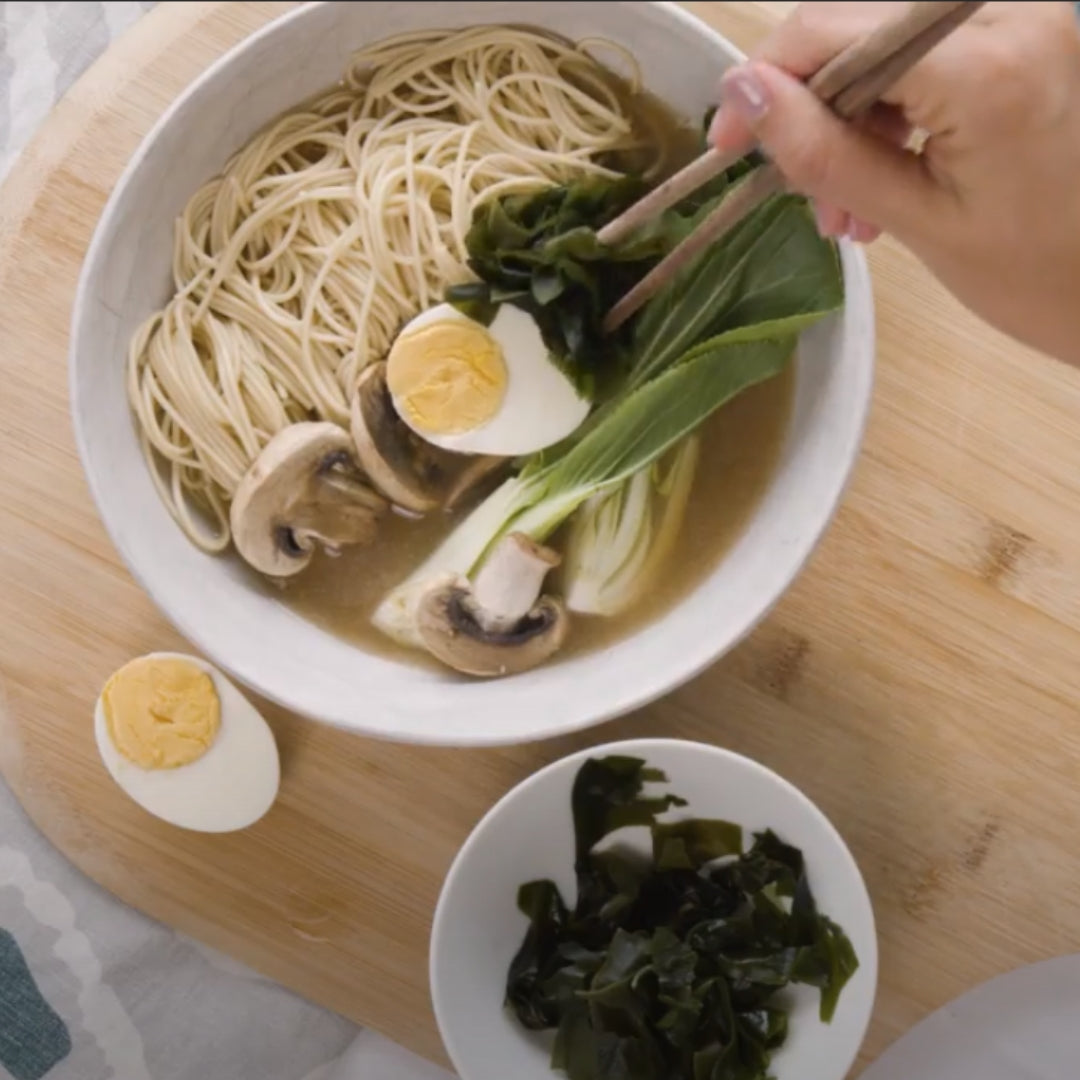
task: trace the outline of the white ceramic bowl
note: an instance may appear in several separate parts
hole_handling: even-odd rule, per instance
[[[158,498],[139,448],[124,389],[125,352],[132,329],[169,297],[172,223],[188,199],[260,126],[336,78],[352,50],[388,36],[423,27],[521,21],[574,37],[604,35],[630,48],[640,62],[647,86],[685,115],[701,115],[713,95],[719,72],[739,55],[729,43],[677,6],[665,3],[416,2],[391,4],[315,3],[303,6],[256,33],[215,63],[177,100],[147,136],[115,188],[96,230],[80,279],[71,333],[71,403],[78,446],[92,494],[109,534],[129,569],[180,631],[237,680],[296,712],[356,731],[401,740],[466,745],[525,741],[583,728],[640,706],[692,677],[743,638],[780,597],[807,559],[834,512],[859,449],[872,388],[874,333],[871,291],[864,257],[851,244],[841,246],[848,301],[843,311],[803,336],[794,416],[778,470],[753,519],[716,571],[677,609],[600,655],[557,661],[529,673],[498,682],[470,682],[373,657],[307,622],[272,596],[255,590],[234,559],[204,555],[189,543]]]
[[[854,1062],[874,1005],[878,966],[877,943],[872,907],[858,867],[837,831],[805,795],[765,767],[737,754],[713,746],[680,740],[642,739],[591,748],[555,762],[514,787],[481,820],[462,847],[445,880],[433,923],[430,956],[431,993],[441,1036],[460,1080],[551,1080],[549,1035],[524,1031],[503,1005],[507,970],[529,923],[516,907],[517,888],[526,881],[550,877],[570,906],[575,902],[573,863],[574,845],[570,795],[576,773],[586,758],[617,754],[640,758],[665,772],[669,782],[656,788],[686,797],[689,805],[664,819],[712,816],[742,824],[746,837],[767,827],[804,853],[810,885],[820,909],[845,930],[859,958],[859,969],[844,989],[831,1024],[818,1020],[818,991],[800,987],[793,993],[787,1042],[774,1057],[771,1075],[777,1080],[842,1080]],[[619,840],[648,851],[648,831],[636,828],[619,834]]]

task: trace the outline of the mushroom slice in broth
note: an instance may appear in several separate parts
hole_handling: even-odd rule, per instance
[[[387,510],[387,502],[369,486],[356,460],[354,445],[348,433],[333,423],[305,422],[289,425],[272,438],[243,477],[231,504],[230,523],[237,552],[256,570],[273,577],[287,577],[306,569],[318,545],[335,554],[344,545],[365,545],[373,542],[381,515]]]
[[[368,365],[360,376],[353,399],[351,413],[351,431],[360,463],[376,488],[398,507],[417,513],[426,513],[441,506],[448,484],[449,456],[426,443],[412,432],[396,412],[387,386],[385,361]]]
[[[471,459],[470,463],[457,475],[449,489],[444,502],[444,509],[452,512],[473,504],[491,492],[511,471],[512,459],[490,455],[483,455]]]
[[[439,508],[452,512],[479,499],[508,474],[513,459],[492,455],[462,455],[439,449],[415,434],[398,415],[388,388],[385,362],[378,362],[366,368],[358,381],[351,408],[351,430],[358,459],[373,486],[398,508],[417,514],[425,514]]]

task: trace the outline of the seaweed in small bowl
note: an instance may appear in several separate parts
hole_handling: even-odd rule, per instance
[[[858,865],[837,829],[807,795],[768,768],[729,749],[684,739],[650,738],[610,742],[571,753],[521,780],[489,809],[466,839],[446,875],[430,934],[431,1001],[448,1056],[461,1080],[683,1080],[843,1080],[854,1063],[872,1012],[877,984],[878,950],[873,907]]]
[[[801,852],[766,829],[745,849],[742,827],[727,821],[695,818],[664,824],[657,817],[687,803],[676,795],[644,796],[645,783],[666,781],[665,774],[637,757],[612,756],[587,759],[577,773],[572,792],[577,900],[570,909],[550,878],[522,884],[517,900],[530,925],[507,973],[506,1003],[521,1024],[532,1030],[556,1030],[551,1066],[577,1080],[766,1080],[772,1055],[788,1037],[788,1011],[781,991],[795,983],[819,988],[821,1020],[831,1021],[841,992],[859,966],[854,948],[842,929],[817,909]],[[598,849],[603,839],[632,824],[651,830],[651,856],[621,848]]]

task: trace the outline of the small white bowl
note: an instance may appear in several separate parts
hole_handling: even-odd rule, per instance
[[[574,904],[573,833],[570,794],[577,771],[587,758],[617,754],[640,758],[667,774],[667,783],[655,787],[684,797],[689,804],[663,820],[685,817],[722,818],[742,825],[748,842],[753,832],[771,828],[780,838],[802,850],[818,908],[843,928],[856,951],[860,967],[844,989],[832,1022],[824,1025],[818,1017],[819,992],[801,986],[794,991],[787,1044],[774,1056],[771,1074],[776,1080],[843,1080],[855,1059],[869,1021],[876,993],[878,958],[874,916],[864,881],[842,838],[821,811],[795,787],[755,761],[714,746],[681,740],[641,739],[593,747],[554,762],[515,787],[486,814],[463,845],[446,878],[435,913],[430,949],[430,981],[435,1014],[445,1046],[460,1080],[552,1080],[560,1075],[550,1070],[550,1040],[544,1035],[525,1031],[503,1006],[507,970],[529,923],[516,907],[517,888],[528,880],[551,878],[569,906]],[[646,829],[625,830],[627,843],[648,845]]]
[[[471,681],[371,655],[300,617],[269,589],[258,590],[235,558],[203,554],[180,531],[153,487],[125,394],[125,357],[131,333],[169,297],[173,223],[187,201],[261,126],[338,78],[355,49],[403,32],[486,23],[528,23],[577,39],[609,37],[637,55],[645,85],[684,116],[701,116],[714,98],[718,77],[741,53],[705,24],[672,3],[481,0],[413,0],[409,3],[308,3],[255,33],[216,62],[176,100],[142,143],[111,194],[85,260],[76,297],[70,341],[70,396],[76,439],[92,496],[107,530],[127,567],[180,632],[231,676],[288,709],[353,731],[398,740],[462,746],[520,742],[576,731],[640,707],[691,678],[742,640],[774,605],[799,573],[833,516],[858,455],[873,385],[875,334],[870,278],[861,250],[844,240],[840,245],[846,292],[845,308],[802,335],[792,419],[781,456],[766,492],[738,540],[692,594],[657,620],[600,653],[559,659],[521,675],[497,681]]]

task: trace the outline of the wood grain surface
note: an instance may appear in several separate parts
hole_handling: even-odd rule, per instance
[[[112,785],[94,752],[90,708],[106,675],[136,653],[184,646],[119,563],[91,506],[73,446],[66,401],[66,337],[78,267],[105,199],[129,155],[162,109],[207,63],[289,3],[163,3],[109,51],[60,104],[0,194],[0,658],[4,698],[0,764],[36,823],[78,866],[125,901],[433,1059],[442,1057],[429,1006],[426,965],[429,924],[444,871],[470,828],[497,797],[535,768],[581,745],[641,734],[679,735],[727,745],[776,769],[810,794],[844,833],[865,873],[877,911],[882,947],[879,1002],[861,1061],[865,1063],[924,1014],[995,972],[1076,948],[1080,925],[1076,872],[1080,765],[1080,373],[1017,348],[966,314],[898,247],[886,241],[873,249],[880,332],[880,376],[865,451],[842,511],[810,566],[773,615],[747,643],[692,684],[646,711],[575,738],[508,749],[460,752],[371,743],[267,709],[283,752],[281,801],[256,828],[227,838],[184,834],[146,816]],[[769,22],[757,4],[689,4],[745,47],[758,38]]]

